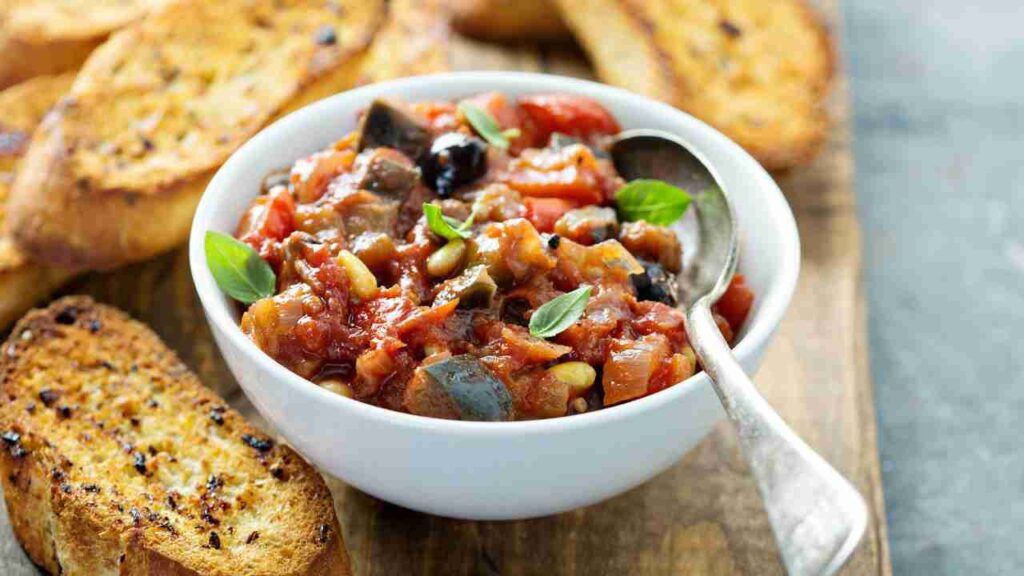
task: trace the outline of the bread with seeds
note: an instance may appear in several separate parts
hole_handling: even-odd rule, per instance
[[[30,313],[19,322],[4,345],[0,361],[0,479],[14,532],[32,560],[52,574],[78,575],[333,576],[351,574],[331,495],[319,474],[293,451],[249,424],[197,379],[151,330],[122,313],[83,297],[69,297]]]
[[[34,131],[46,113],[70,87],[74,74],[56,76],[40,76],[0,91],[0,329],[5,329],[30,307],[43,299],[71,277],[71,272],[63,269],[39,265],[30,260],[4,231],[6,216],[5,204],[9,191]]]
[[[827,136],[829,122],[824,105],[833,72],[834,57],[829,34],[802,0],[556,0],[560,13],[591,59],[602,80],[669,103],[700,118],[735,140],[769,169],[783,169],[810,162]]]
[[[53,75],[76,70],[96,47],[100,45],[112,32],[142,17],[151,7],[164,0],[91,0],[87,2],[72,0],[0,0],[0,89],[39,75]]]
[[[105,269],[154,256],[185,241],[196,203],[215,170],[246,140],[279,115],[354,85],[359,72],[359,59],[384,15],[384,0],[219,0],[177,0],[115,34],[87,59],[69,94],[41,126],[26,155],[9,202],[10,227],[18,244],[40,262],[76,268]]]

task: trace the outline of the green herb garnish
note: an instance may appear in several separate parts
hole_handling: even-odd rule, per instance
[[[458,109],[477,132],[481,136],[489,143],[497,148],[504,150],[508,149],[511,139],[518,137],[521,133],[519,129],[515,128],[502,131],[495,118],[487,111],[466,101],[459,104]]]
[[[540,338],[548,338],[557,335],[572,325],[583,315],[588,300],[592,292],[592,286],[581,286],[580,288],[557,297],[547,302],[538,308],[530,318],[529,329],[531,335]]]
[[[616,193],[616,203],[620,217],[623,221],[633,221],[642,220],[658,225],[666,226],[670,225],[680,218],[686,211],[693,198],[685,191],[660,180],[648,179],[639,179],[630,182]]]
[[[205,237],[204,247],[208,266],[219,287],[232,298],[246,304],[250,304],[260,299],[274,295],[276,287],[275,274],[269,265],[253,248],[229,235],[208,230]]]
[[[469,218],[464,222],[460,222],[456,219],[443,215],[440,207],[434,204],[428,203],[423,203],[423,211],[426,217],[429,228],[438,236],[448,240],[463,239],[468,239],[471,235],[469,230],[472,225],[474,215],[471,214]]]

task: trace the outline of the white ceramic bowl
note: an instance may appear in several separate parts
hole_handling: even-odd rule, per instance
[[[263,353],[239,330],[237,309],[218,288],[206,265],[202,241],[208,229],[231,233],[247,206],[257,196],[263,176],[328,145],[354,128],[357,113],[378,96],[397,96],[408,101],[449,100],[494,89],[510,95],[555,91],[589,96],[603,103],[626,128],[657,128],[675,133],[708,160],[735,204],[742,238],[741,270],[756,295],[755,305],[735,352],[746,371],[754,371],[793,294],[799,269],[799,239],[793,216],[779,188],[755,160],[723,135],[685,113],[620,89],[564,77],[514,72],[466,72],[412,78],[363,87],[322,100],[285,117],[259,133],[228,160],[212,180],[199,205],[191,231],[190,254],[192,275],[213,334],[228,364],[247,396],[288,442],[321,469],[374,496],[408,508],[444,516],[471,519],[512,519],[547,515],[599,502],[636,486],[673,465],[724,416],[708,379],[703,373],[648,397],[591,413],[547,420],[504,423],[448,421],[390,411],[336,395],[294,374]]]

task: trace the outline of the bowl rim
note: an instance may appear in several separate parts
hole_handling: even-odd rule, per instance
[[[518,85],[532,92],[559,91],[586,95],[604,103],[615,102],[625,107],[648,107],[658,114],[671,115],[723,146],[742,163],[752,185],[764,192],[766,213],[770,218],[779,219],[784,235],[777,238],[781,264],[774,274],[770,291],[760,295],[761,301],[733,352],[737,358],[747,357],[766,344],[778,326],[795,292],[800,266],[800,240],[793,212],[781,190],[764,168],[738,145],[707,124],[676,108],[629,91],[591,81],[551,74],[511,71],[473,71],[431,74],[371,84],[342,92],[305,106],[280,118],[261,130],[232,154],[211,179],[196,208],[189,239],[189,259],[192,278],[207,320],[214,332],[219,332],[274,382],[360,418],[411,429],[463,436],[548,434],[593,427],[631,418],[677,400],[711,383],[706,373],[700,372],[673,386],[642,398],[591,412],[547,419],[504,422],[483,422],[440,419],[396,411],[362,402],[330,391],[292,372],[265,353],[245,335],[220,300],[221,293],[206,265],[204,246],[205,231],[212,229],[209,221],[229,192],[227,184],[239,173],[242,160],[266,143],[281,137],[292,124],[313,122],[324,115],[354,114],[363,101],[379,95],[400,95],[405,91],[436,85],[444,85],[451,98],[487,90],[504,90],[501,85]],[[466,84],[491,85],[482,90]]]

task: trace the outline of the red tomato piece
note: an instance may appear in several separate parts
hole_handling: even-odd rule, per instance
[[[576,137],[585,138],[597,135],[610,135],[622,131],[614,117],[600,104],[594,100],[586,97],[564,94],[539,94],[521,97],[517,103],[519,108],[524,114],[534,138],[545,144],[552,133],[557,132]]]
[[[260,252],[269,242],[279,242],[288,236],[294,229],[295,202],[290,192],[286,188],[282,187],[271,191],[268,195],[258,198],[242,218],[236,234],[241,240]]]
[[[734,333],[738,332],[746,318],[753,304],[754,294],[747,286],[743,275],[737,274],[733,279],[723,295],[714,306],[714,311],[723,317],[728,323]]]
[[[422,103],[416,103],[411,105],[411,110],[424,119],[429,130],[435,134],[457,130],[460,125],[455,104],[447,102],[440,103],[436,102],[424,102]]]
[[[560,150],[546,149],[528,150],[510,163],[507,172],[500,178],[503,182],[524,196],[561,198],[576,201],[585,204],[600,204],[604,202],[607,177],[602,173],[600,166],[590,149],[582,145],[574,145]]]
[[[527,212],[526,217],[539,232],[552,232],[556,221],[568,211],[577,207],[577,203],[565,199],[557,198],[524,197],[523,201]]]

